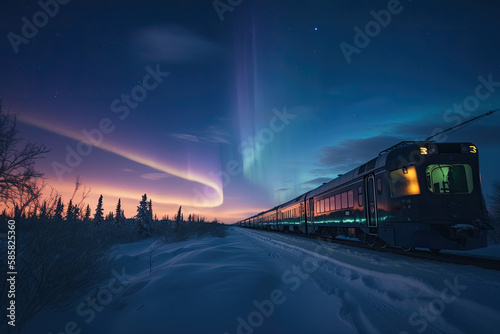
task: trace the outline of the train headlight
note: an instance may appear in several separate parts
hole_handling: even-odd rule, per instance
[[[428,146],[424,146],[420,147],[420,153],[421,155],[436,154],[438,153],[437,146],[434,144],[429,144]]]

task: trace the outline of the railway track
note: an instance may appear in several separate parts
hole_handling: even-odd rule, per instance
[[[500,260],[467,255],[444,253],[435,253],[430,251],[417,249],[412,251],[405,251],[399,248],[389,247],[370,246],[359,241],[344,239],[320,237],[321,236],[314,236],[293,232],[284,232],[272,230],[257,229],[257,230],[266,232],[281,233],[311,239],[319,240],[363,248],[381,252],[386,252],[403,256],[442,262],[463,265],[470,265],[487,269],[496,270],[500,270]]]

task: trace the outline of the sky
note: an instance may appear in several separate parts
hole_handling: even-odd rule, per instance
[[[49,146],[51,150],[36,166],[45,173],[46,183],[58,191],[67,203],[72,196],[76,176],[91,194],[84,200],[94,209],[99,195],[103,194],[105,213],[113,210],[120,197],[127,217],[134,216],[142,194],[147,194],[158,217],[173,216],[181,204],[184,211],[231,223],[293,198],[377,156],[380,151],[403,140],[423,140],[437,131],[500,107],[500,23],[496,15],[498,6],[494,1],[304,1],[197,0],[191,1],[5,1],[1,3],[0,92],[4,110],[18,114],[18,127],[22,138]],[[445,141],[471,141],[478,146],[484,194],[488,197],[493,180],[498,180],[500,111],[446,137]]]

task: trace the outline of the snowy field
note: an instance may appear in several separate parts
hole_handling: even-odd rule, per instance
[[[231,227],[226,238],[212,237],[150,247],[155,240],[148,240],[120,246],[115,249],[116,260],[107,280],[103,281],[100,287],[65,310],[40,313],[24,327],[22,333],[121,333],[126,334],[155,333],[256,333],[312,333],[500,333],[500,272],[473,267],[421,260],[287,235]],[[490,253],[499,250],[491,247]]]
[[[463,255],[479,257],[495,259],[500,260],[500,245],[490,245],[486,248],[484,248],[467,251],[462,251],[444,250],[443,253],[446,253]]]

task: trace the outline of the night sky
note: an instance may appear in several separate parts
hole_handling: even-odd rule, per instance
[[[157,216],[173,215],[180,204],[185,211],[231,223],[292,198],[376,156],[381,150],[404,140],[419,140],[500,106],[500,61],[498,1],[356,1],[230,0],[210,1],[63,1],[57,7],[49,0],[46,15],[37,1],[3,1],[1,7],[0,95],[4,110],[18,114],[20,135],[32,141],[45,144],[53,150],[36,165],[44,172],[48,182],[69,201],[77,174],[83,186],[93,189],[86,201],[94,209],[99,195],[103,193],[105,212],[112,211],[120,197],[127,217],[133,217],[142,194],[147,192]],[[498,179],[500,111],[443,139],[447,141],[470,141],[478,145],[484,193],[488,195],[492,181]],[[36,31],[29,27],[35,21],[39,26]]]

